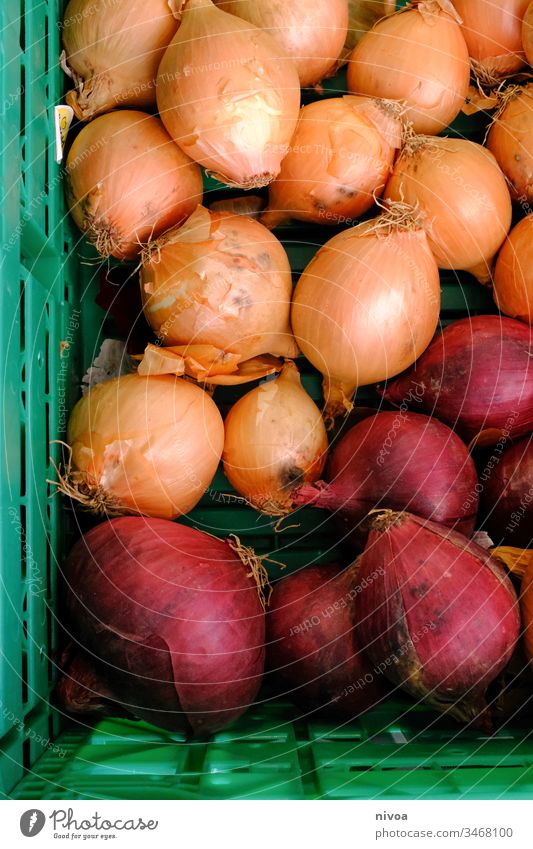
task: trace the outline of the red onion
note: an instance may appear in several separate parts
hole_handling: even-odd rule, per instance
[[[460,319],[447,327],[434,340],[411,368],[380,391],[385,399],[396,404],[411,403],[415,399],[423,410],[431,413],[454,428],[467,443],[483,432],[484,444],[495,444],[502,435],[520,436],[533,430],[533,357],[532,328],[511,318],[489,315]]]
[[[478,502],[476,469],[466,446],[447,426],[424,415],[407,412],[405,403],[398,412],[381,412],[360,422],[350,429],[333,450],[328,467],[328,482],[300,486],[294,494],[294,503],[300,506],[306,504],[337,512],[344,532],[350,534],[350,540],[362,547],[367,536],[368,526],[365,519],[369,511],[376,507],[410,511],[470,535],[474,531]]]
[[[410,514],[386,511],[375,520],[365,551],[359,560],[359,581],[368,583],[357,600],[358,612],[357,632],[360,645],[375,664],[386,664],[385,674],[393,682],[439,711],[448,712],[457,719],[488,730],[491,724],[485,698],[487,688],[508,663],[518,638],[520,623],[517,598],[510,582],[496,561],[487,551],[456,532]],[[377,577],[369,583],[369,577],[377,573]]]
[[[527,548],[533,545],[533,437],[530,436],[508,446],[502,451],[499,444],[485,465],[481,478],[484,487],[481,498],[482,506],[485,517],[484,527],[496,545],[503,543],[517,547]]]
[[[305,568],[278,583],[273,590],[270,608],[267,614],[267,664],[283,691],[305,710],[323,709],[331,716],[341,719],[354,717],[376,704],[383,698],[386,688],[383,678],[358,649],[354,627],[355,606],[354,601],[361,590],[357,577],[357,565],[341,572],[334,566],[315,566]]]
[[[264,662],[264,616],[253,574],[262,569],[259,559],[236,542],[218,540],[199,531],[166,520],[126,517],[100,524],[80,539],[71,551],[64,571],[66,624],[72,637],[93,663],[93,672],[82,662],[82,680],[63,681],[57,692],[63,707],[74,712],[98,701],[98,696],[118,702],[132,714],[162,727],[203,735],[219,730],[244,712],[255,697],[261,681]],[[79,686],[90,679],[93,691],[83,700]]]

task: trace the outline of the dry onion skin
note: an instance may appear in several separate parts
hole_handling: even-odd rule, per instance
[[[345,223],[367,211],[382,192],[392,168],[397,149],[401,146],[401,106],[396,102],[364,97],[347,96],[310,103],[301,110],[299,121],[288,152],[281,165],[281,172],[270,186],[268,208],[261,220],[267,227],[274,227],[291,218],[327,225]]]
[[[496,158],[500,167],[508,180],[513,200],[525,204],[533,203],[533,83],[523,86],[510,87],[503,95],[501,106],[494,118],[487,140],[487,146]]]
[[[522,21],[530,0],[453,0],[454,7],[462,20],[461,28],[472,60],[473,70],[481,82],[496,83],[502,78],[516,72],[526,64],[522,44]]]
[[[114,0],[70,0],[66,9],[62,27],[62,36],[64,48],[63,68],[73,78],[74,89],[67,94],[66,100],[80,120],[87,121],[99,114],[124,106],[143,108],[154,106],[156,101],[155,79],[160,61],[178,26],[179,0]]]
[[[279,173],[281,161],[287,150],[298,118],[300,102],[300,86],[295,64],[281,50],[269,34],[238,18],[219,9],[209,0],[188,0],[179,29],[164,55],[157,77],[157,102],[162,121],[175,141],[184,152],[225,183],[248,189],[267,185]]]
[[[374,26],[378,21],[387,16],[393,14],[396,10],[396,0],[348,0],[348,11],[349,19],[347,36],[345,44],[345,48],[351,51],[359,41],[364,34]]]
[[[203,188],[200,168],[175,145],[158,118],[133,110],[120,110],[100,116],[83,128],[74,141],[67,156],[66,177],[66,192],[69,208],[76,224],[103,257],[111,255],[121,259],[133,258],[140,252],[143,242],[186,219],[201,201]]]
[[[231,357],[238,363],[260,355],[295,356],[299,352],[290,327],[290,303],[292,292],[292,275],[287,255],[279,240],[263,225],[249,217],[213,212],[199,206],[183,227],[169,232],[156,242],[149,244],[143,254],[140,282],[145,316],[162,345],[185,345],[192,356],[196,347],[208,345],[218,349],[222,369]]]
[[[347,82],[349,93],[402,101],[407,105],[406,120],[412,122],[417,133],[438,134],[457,116],[465,103],[469,85],[470,67],[467,47],[451,4],[448,0],[414,0],[413,5],[382,20],[363,36],[349,57]]]
[[[357,387],[381,381],[399,373],[415,361],[431,341],[438,322],[440,303],[440,287],[438,269],[423,226],[411,208],[398,204],[378,218],[341,232],[326,243],[306,267],[295,289],[291,318],[294,334],[303,353],[322,374],[327,421],[352,409],[351,399]]]
[[[301,0],[285,3],[278,0],[215,0],[218,7],[227,12],[245,20],[269,33],[294,63],[298,73],[301,86],[313,86],[334,72],[347,35],[348,21],[348,9],[346,0]]]
[[[224,433],[222,417],[209,395],[193,383],[172,376],[142,377],[132,373],[96,385],[75,406],[69,419],[67,437],[71,452],[71,463],[57,483],[58,489],[91,511],[102,515],[141,514],[158,518],[173,519],[190,511],[201,498],[215,474],[223,448]]]
[[[385,190],[384,197],[392,202],[401,200],[418,207],[425,214],[430,245],[441,268],[468,271],[484,284],[490,281],[493,259],[504,240],[511,225],[512,208],[510,195],[505,178],[492,154],[479,144],[461,139],[426,136],[415,136],[407,141],[394,166],[393,172]]]
[[[493,292],[494,300],[500,311],[509,316],[533,324],[533,215],[529,215],[518,223],[510,232],[499,253],[495,268]]]
[[[292,510],[293,504],[291,493],[295,485],[317,481],[324,467],[328,444],[326,432],[320,411],[302,386],[298,370],[293,362],[287,360],[278,378],[263,383],[246,394],[233,406],[225,420],[225,437],[223,457],[225,475],[236,490],[256,509],[270,515],[284,515]]]

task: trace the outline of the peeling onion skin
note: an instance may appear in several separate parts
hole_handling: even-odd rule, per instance
[[[380,21],[360,39],[348,60],[348,91],[353,94],[404,101],[407,107],[405,119],[412,122],[417,133],[438,134],[458,115],[466,100],[470,76],[470,66],[467,47],[458,24],[452,17],[441,9],[441,0],[420,4],[425,10],[414,8],[399,12]],[[428,12],[424,7],[432,7]]]
[[[440,304],[440,284],[437,266],[424,229],[392,229],[388,234],[372,232],[384,216],[337,234],[321,248],[302,273],[294,293],[291,322],[298,345],[307,358],[324,376],[323,386],[327,418],[334,418],[351,409],[350,399],[357,388],[397,374],[414,362],[430,342],[437,326]]]
[[[512,206],[509,190],[504,176],[491,152],[484,147],[468,140],[443,137],[419,136],[406,145],[397,159],[384,193],[384,198],[391,201],[401,201],[420,208],[426,217],[429,242],[440,268],[469,271],[482,283],[490,283],[493,261],[511,226]]]
[[[193,211],[202,198],[203,186],[200,168],[175,145],[158,118],[136,110],[121,110],[102,115],[84,127],[73,142],[67,158],[66,195],[71,215],[79,228],[102,256],[114,256],[119,259],[132,259],[140,253],[143,242],[184,221]]]
[[[66,100],[80,120],[87,121],[103,113],[119,107],[151,108],[156,104],[155,80],[159,64],[167,47],[178,28],[178,0],[112,0],[70,0],[65,11],[62,29],[62,37],[67,65],[74,76],[75,87],[66,95]]]
[[[292,510],[292,489],[298,483],[312,483],[320,477],[326,461],[328,442],[325,428],[319,409],[302,386],[298,370],[292,361],[287,361],[278,378],[260,384],[238,400],[225,419],[225,438],[223,456],[224,472],[233,487],[257,510],[272,515],[284,515]]]
[[[455,532],[409,513],[386,512],[376,518],[365,549],[359,560],[359,581],[364,587],[358,597],[358,641],[375,665],[386,663],[385,674],[394,683],[440,712],[448,712],[458,720],[490,733],[492,724],[485,697],[486,689],[509,662],[519,636],[520,620],[517,598],[510,581],[497,561],[484,549]]]
[[[311,103],[303,108],[288,153],[282,161],[280,174],[269,187],[269,205],[261,220],[267,227],[275,227],[291,218],[326,225],[334,225],[350,221],[366,212],[382,193],[391,171],[397,150],[401,145],[401,124],[398,111],[393,108],[396,104],[365,97],[346,96]]]
[[[493,293],[494,300],[500,311],[509,316],[533,325],[533,215],[530,214],[519,222],[511,231],[507,239],[500,250],[495,267]]]
[[[226,184],[249,189],[267,185],[278,174],[297,122],[300,104],[300,84],[295,66],[268,34],[245,21],[218,8],[209,0],[188,0],[179,29],[166,51],[159,68],[157,83],[157,103],[161,119],[172,137],[185,153]]]
[[[471,57],[479,68],[495,78],[501,78],[519,71],[525,64],[525,57],[522,47],[522,20],[528,6],[529,0],[453,0],[454,7],[462,19],[461,29]]]
[[[292,276],[288,257],[280,241],[260,223],[244,216],[210,212],[200,205],[182,228],[168,233],[154,246],[148,245],[140,275],[141,292],[145,317],[163,345],[212,345],[227,353],[238,354],[244,360],[263,354],[288,357],[295,356],[299,353],[289,322],[292,290]]]
[[[215,0],[218,7],[231,14],[235,15],[268,32],[284,52],[291,57],[298,72],[301,87],[317,85],[324,77],[334,74],[347,34],[348,20],[348,8],[346,0],[300,0],[296,3],[288,3],[283,0]]]
[[[510,89],[502,109],[495,118],[488,135],[486,145],[495,157],[501,169],[508,180],[512,199],[516,202],[524,205],[533,203],[533,83],[514,89]]]
[[[170,376],[143,377],[131,374],[97,384],[75,405],[68,423],[67,439],[72,451],[72,468],[86,477],[95,496],[100,493],[116,504],[117,512],[142,514],[160,518],[173,519],[188,512],[197,504],[214,477],[223,448],[224,434],[223,422],[217,407],[207,393],[190,382]]]

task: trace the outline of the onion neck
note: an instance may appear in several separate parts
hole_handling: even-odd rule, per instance
[[[294,508],[299,507],[310,506],[334,512],[341,510],[353,513],[361,511],[365,513],[369,506],[354,492],[354,483],[347,485],[337,482],[329,484],[323,481],[319,481],[314,484],[303,484],[297,487],[292,491],[291,496]]]
[[[322,386],[325,403],[324,418],[327,429],[331,430],[337,417],[346,415],[352,411],[353,407],[353,403],[351,399],[356,392],[357,386],[354,384],[343,383],[324,376]]]
[[[485,286],[491,287],[493,278],[492,275],[494,264],[493,260],[486,261],[482,260],[481,262],[472,267],[464,270],[468,273],[475,277],[478,281],[480,283]]]

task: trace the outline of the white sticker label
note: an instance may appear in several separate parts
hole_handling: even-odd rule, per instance
[[[54,106],[55,133],[56,161],[58,164],[62,161],[64,148],[67,136],[74,114],[72,107],[65,104]]]

